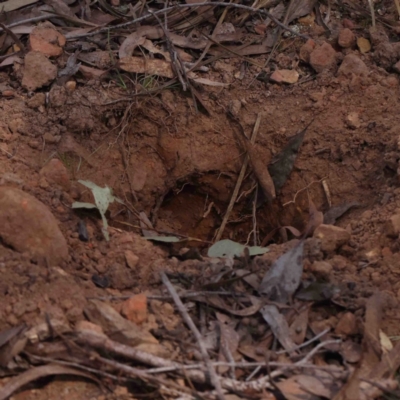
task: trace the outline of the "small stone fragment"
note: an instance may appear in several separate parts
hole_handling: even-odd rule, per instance
[[[357,46],[359,49],[362,54],[369,52],[371,49],[371,44],[369,40],[365,38],[361,37],[360,36],[357,40]]]
[[[391,216],[389,220],[385,223],[384,227],[384,231],[386,236],[392,238],[396,238],[399,236],[400,232],[400,214],[396,214],[392,216]]]
[[[301,60],[307,63],[311,62],[310,61],[310,55],[315,48],[316,47],[316,43],[311,39],[308,39],[306,43],[300,48],[299,56]]]
[[[347,312],[341,316],[335,329],[335,334],[340,335],[348,336],[352,335],[356,335],[358,332],[358,330],[356,318],[354,314],[350,312]]]
[[[351,236],[349,232],[342,228],[331,225],[321,224],[323,225],[318,226],[314,232],[313,237],[321,240],[321,250],[328,253],[332,252],[348,242]]]
[[[46,261],[52,266],[56,265],[67,258],[68,254],[68,249],[66,241],[58,226],[57,220],[46,206],[34,197],[18,189],[11,187],[0,187],[0,236],[4,242],[19,252],[28,252],[40,262]]]
[[[67,192],[71,187],[71,182],[69,176],[68,171],[62,162],[58,159],[51,159],[40,171],[40,175],[45,177],[49,181],[57,184],[62,187]]]
[[[26,89],[30,91],[34,91],[37,89],[49,84],[56,78],[57,74],[57,67],[51,63],[45,55],[39,52],[31,51],[26,54],[24,61],[23,75],[22,80],[22,86]]]
[[[360,128],[361,124],[360,117],[359,119],[359,114],[356,112],[351,112],[347,115],[346,120],[346,124],[352,129],[356,129]]]
[[[333,268],[331,264],[325,261],[315,261],[311,266],[310,270],[315,273],[315,275],[324,279],[330,278],[329,277],[330,273],[332,272]]]
[[[349,48],[353,46],[355,42],[355,36],[353,32],[348,28],[344,28],[344,29],[340,31],[338,39],[338,44],[343,48]]]
[[[228,107],[230,112],[234,117],[238,117],[241,109],[242,105],[241,101],[237,99],[233,100],[231,100]]]
[[[62,54],[64,46],[66,42],[66,38],[60,33],[53,28],[44,24],[34,28],[31,33],[29,37],[30,44],[32,51],[37,51],[47,56],[52,57],[58,56]]]
[[[282,70],[278,70],[274,71],[270,77],[271,80],[277,83],[282,83],[293,84],[297,82],[299,77],[299,73],[295,70],[291,70],[283,69]]]
[[[70,81],[66,82],[65,86],[66,88],[69,92],[73,92],[76,88],[76,81]]]
[[[342,63],[338,71],[338,76],[343,75],[350,78],[353,74],[357,76],[367,76],[369,73],[368,67],[366,65],[357,55],[353,54],[347,54],[344,58]]]
[[[129,268],[133,270],[136,268],[139,261],[139,257],[130,250],[126,250],[124,253],[126,262]]]
[[[140,325],[147,320],[147,297],[143,292],[130,298],[123,303],[121,309],[121,315],[130,321]]]
[[[336,53],[332,46],[329,43],[325,42],[322,45],[315,48],[310,55],[310,64],[315,71],[319,73],[333,65],[335,61],[335,57]]]

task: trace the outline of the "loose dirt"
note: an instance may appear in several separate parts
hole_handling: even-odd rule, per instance
[[[335,34],[327,40],[314,33],[316,43],[330,42],[335,50],[335,62],[317,75],[308,63],[298,60],[303,39],[291,38],[273,61],[277,70],[296,64],[306,78],[290,85],[267,83],[252,79],[260,70],[234,59],[217,61],[211,68],[207,78],[229,84],[228,88],[202,86],[199,90],[203,104],[197,113],[191,96],[178,89],[166,89],[158,95],[121,100],[128,94],[114,83],[82,79],[74,90],[54,84],[42,92],[28,93],[19,86],[18,72],[8,70],[0,74],[0,83],[13,88],[14,97],[0,99],[0,185],[21,190],[41,201],[54,216],[68,247],[68,255],[58,263],[33,256],[31,248],[17,245],[5,235],[0,246],[1,283],[0,331],[23,323],[35,327],[47,314],[72,326],[84,319],[83,311],[89,298],[113,298],[116,310],[123,301],[118,297],[151,291],[161,285],[159,271],[168,271],[185,275],[198,274],[204,261],[181,261],[182,248],[197,247],[203,255],[215,236],[227,207],[245,155],[226,112],[232,111],[249,137],[259,113],[262,117],[255,147],[266,164],[283,149],[288,140],[311,121],[292,172],[273,205],[264,205],[256,211],[259,243],[265,238],[272,251],[259,259],[269,266],[282,251],[284,238],[276,228],[290,226],[302,231],[308,224],[310,198],[317,209],[325,213],[333,206],[355,203],[335,224],[350,233],[350,240],[334,251],[308,255],[305,260],[305,276],[352,288],[349,299],[343,294],[343,308],[330,324],[335,327],[346,307],[358,317],[363,314],[359,306],[376,290],[387,292],[393,305],[386,309],[381,328],[389,336],[399,336],[400,264],[400,194],[398,161],[400,157],[399,75],[384,63],[391,56],[383,50],[362,54],[356,48],[340,49]],[[71,386],[60,378],[49,383],[45,380],[16,395],[13,399],[105,399],[97,385],[82,380]],[[256,182],[249,170],[223,237],[243,243],[248,242],[254,223],[250,190]],[[105,242],[99,214],[92,210],[75,210],[70,207],[74,201],[93,201],[90,191],[78,183],[81,178],[109,188],[128,206],[113,202],[107,214],[111,239]],[[198,239],[175,245],[155,244],[142,238],[136,212],[144,212],[152,221],[156,230]],[[366,72],[358,73],[354,66],[343,72],[338,69],[348,53],[365,62]],[[325,321],[332,317],[326,309],[317,308],[310,319]],[[90,239],[86,243],[79,238],[78,221],[84,221]],[[19,226],[20,231],[7,233],[16,238],[24,233],[39,235],[41,231],[31,232],[32,226]],[[112,396],[116,398],[130,398],[121,386]],[[259,56],[254,58],[261,65],[267,57]],[[349,306],[351,297],[357,306]],[[39,215],[30,210],[32,219]],[[238,78],[244,67],[244,77]]]

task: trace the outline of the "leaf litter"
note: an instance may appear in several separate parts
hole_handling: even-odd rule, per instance
[[[149,337],[133,322],[128,324],[111,306],[98,300],[96,312],[86,314],[92,324],[62,333],[55,324],[46,319],[49,335],[33,339],[25,334],[24,326],[0,333],[2,368],[12,370],[14,364],[27,371],[18,375],[0,389],[0,399],[6,399],[26,384],[45,376],[69,374],[76,375],[99,382],[97,377],[104,377],[107,381],[140,380],[145,387],[157,387],[162,395],[171,398],[229,398],[230,393],[251,392],[259,394],[279,390],[288,398],[318,396],[328,398],[375,398],[396,387],[393,377],[400,365],[399,346],[391,346],[390,340],[381,329],[381,317],[386,300],[378,293],[367,300],[361,352],[350,358],[361,360],[361,365],[354,365],[352,371],[345,365],[329,361],[329,354],[340,355],[334,346],[342,336],[351,344],[358,345],[356,335],[325,331],[323,337],[311,328],[312,306],[322,301],[329,302],[339,291],[332,283],[303,282],[303,258],[309,244],[303,236],[279,257],[269,247],[247,246],[227,239],[215,242],[208,250],[208,256],[198,260],[202,272],[193,279],[171,273],[160,276],[165,288],[156,295],[171,307],[178,309],[185,324],[180,323],[178,332],[192,343],[173,353],[153,336]],[[109,74],[111,70],[164,78],[163,83],[187,85],[195,99],[197,92],[192,83],[225,88],[229,84],[202,77],[200,65],[192,72],[196,51],[204,50],[209,57],[242,57],[267,53],[272,49],[266,42],[243,46],[242,31],[236,26],[232,32],[209,35],[207,30],[201,32],[202,24],[208,22],[215,8],[228,5],[218,3],[209,5],[183,4],[147,12],[135,5],[125,9],[111,6],[105,1],[98,1],[99,8],[91,8],[89,4],[75,8],[70,5],[74,2],[19,0],[2,2],[2,12],[8,13],[7,25],[3,29],[16,44],[33,31],[32,23],[50,20],[53,29],[65,36],[67,47],[78,40],[79,50],[71,52],[66,64],[56,72],[58,85],[79,74],[92,77]],[[291,174],[309,124],[269,163],[261,157],[241,127],[239,139],[262,191],[270,203],[274,201]],[[284,25],[313,11],[315,0],[289,1],[285,11],[285,3],[270,2],[277,6],[269,13],[262,8],[271,6],[264,1],[254,8],[236,3],[237,18],[244,22],[251,15],[261,15],[264,32],[273,23],[292,33],[296,33]],[[90,181],[79,181],[93,192],[94,203],[74,202],[72,208],[99,209],[103,223],[103,235],[109,240],[108,224],[105,214],[113,201],[122,203],[108,187],[100,187]],[[322,220],[322,214],[309,198],[309,222],[302,234],[311,234],[322,222],[332,224],[355,204],[351,203],[328,211]],[[143,234],[148,240],[171,243],[181,242],[180,236],[159,236],[139,218]],[[2,68],[24,58],[24,44],[11,53],[9,44],[4,50]],[[155,13],[168,19],[168,32],[161,27]],[[125,29],[140,23],[135,18],[152,25],[138,27],[131,33]],[[295,227],[284,226],[296,237],[302,235]],[[200,28],[199,36],[188,34],[188,28]],[[180,69],[176,68],[177,53],[184,61]],[[205,338],[213,336],[213,346],[205,345]],[[175,48],[172,53],[163,45],[169,41]],[[26,369],[30,362],[34,365],[40,361],[42,366]],[[26,14],[24,18],[18,10],[28,6]],[[90,45],[88,37],[96,39]]]

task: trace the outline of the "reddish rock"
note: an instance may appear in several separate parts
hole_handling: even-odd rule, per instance
[[[50,62],[46,56],[39,52],[31,51],[27,53],[24,59],[24,65],[22,82],[22,86],[26,89],[30,91],[34,91],[37,89],[49,84],[56,78],[57,74],[57,67]]]
[[[400,232],[400,214],[396,214],[392,216],[391,216],[384,226],[384,230],[387,237],[393,238],[397,238],[399,236]]]
[[[321,240],[321,250],[328,253],[332,252],[348,242],[350,239],[350,233],[344,229],[333,225],[327,225],[321,224],[323,225],[318,226],[314,232],[313,237],[317,238]]]
[[[342,315],[335,329],[335,334],[340,335],[348,336],[352,335],[356,335],[358,332],[358,330],[356,318],[354,314],[350,312],[346,312],[346,313]]]
[[[128,319],[130,321],[135,323],[139,325],[147,320],[147,296],[143,293],[134,296],[125,301],[122,305],[121,310],[121,315]]]
[[[310,61],[310,55],[315,48],[316,47],[316,43],[311,39],[308,39],[306,43],[300,48],[299,56],[301,60],[307,63],[311,62]]]
[[[281,70],[277,70],[273,72],[270,78],[272,82],[273,81],[277,83],[282,83],[293,84],[297,82],[299,77],[299,73],[295,70],[291,70],[283,69]]]
[[[342,63],[338,71],[338,76],[343,75],[349,77],[351,77],[353,74],[357,76],[367,76],[369,73],[368,67],[366,65],[357,55],[353,54],[347,54],[344,58]]]
[[[312,265],[310,269],[316,276],[327,279],[332,271],[333,269],[332,265],[329,263],[325,261],[315,261]]]
[[[335,61],[335,57],[336,53],[332,46],[329,43],[325,42],[322,45],[315,48],[310,55],[310,64],[315,71],[319,73],[333,65]]]
[[[127,266],[133,270],[135,269],[139,261],[139,257],[130,250],[126,250],[124,253]]]
[[[32,51],[37,51],[45,55],[50,57],[54,56],[58,56],[62,54],[64,45],[65,45],[66,41],[65,37],[61,33],[57,32],[54,28],[43,25],[42,26],[38,26],[33,29],[29,37],[30,44]]]
[[[355,43],[355,36],[353,32],[348,28],[344,28],[346,29],[341,30],[339,34],[338,41],[339,46],[341,46],[343,48],[347,48],[352,47]]]
[[[40,175],[46,178],[50,182],[52,182],[62,187],[65,191],[69,191],[71,184],[69,176],[68,171],[62,162],[58,159],[51,159],[40,171]]]
[[[0,237],[5,243],[20,252],[28,252],[40,262],[46,261],[51,265],[56,265],[63,260],[67,258],[68,254],[67,243],[58,226],[57,221],[48,208],[34,197],[18,189],[9,187],[0,187]]]

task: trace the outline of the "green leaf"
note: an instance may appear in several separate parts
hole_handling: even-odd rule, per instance
[[[72,204],[72,208],[86,208],[88,209],[97,208],[95,204],[83,202],[75,202]]]
[[[172,236],[154,236],[152,237],[145,237],[145,239],[153,241],[157,241],[161,242],[172,243],[180,242],[181,240],[180,238]]]
[[[250,256],[262,255],[270,250],[266,247],[252,246],[246,246],[228,239],[225,239],[217,242],[209,248],[208,253],[207,252],[208,257],[233,257],[242,255],[246,247],[248,248]]]
[[[106,213],[110,203],[116,201],[122,204],[124,203],[121,200],[114,196],[112,192],[112,189],[108,187],[102,188],[98,186],[94,183],[90,181],[79,180],[78,182],[90,189],[92,191],[95,202],[95,204],[89,203],[79,202],[75,202],[72,204],[72,208],[97,208],[100,212],[103,224],[102,232],[106,240],[109,241],[108,224],[105,214]]]

